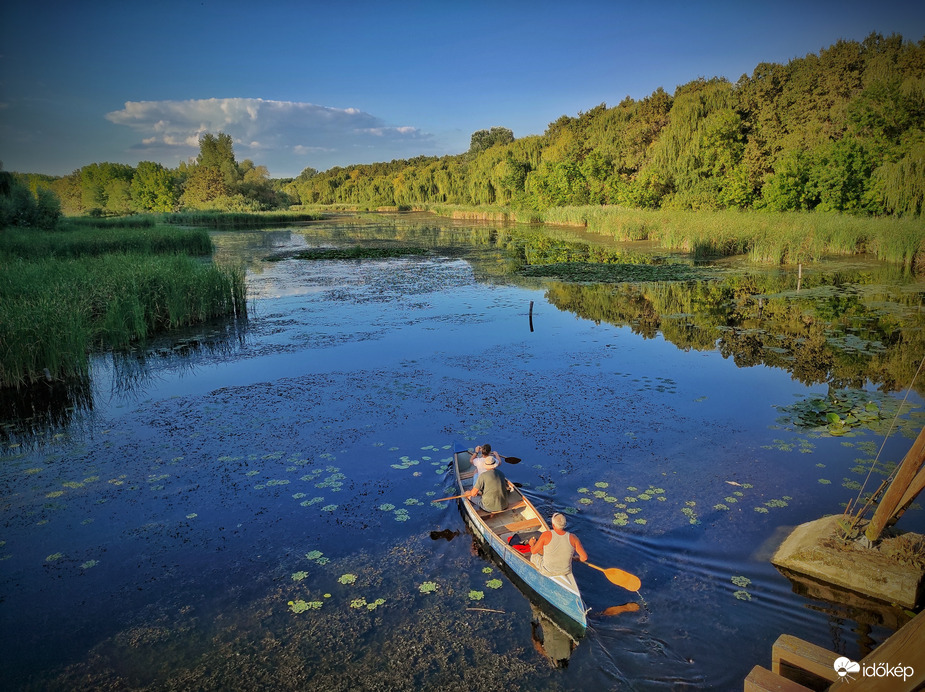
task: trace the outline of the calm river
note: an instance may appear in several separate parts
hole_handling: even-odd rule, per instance
[[[791,633],[857,660],[907,616],[888,606],[822,600],[776,572],[768,557],[790,527],[831,513],[875,486],[908,449],[923,423],[920,381],[901,405],[925,351],[924,287],[889,266],[853,261],[769,272],[728,261],[714,264],[703,281],[606,285],[528,278],[516,271],[527,254],[581,247],[580,235],[545,229],[462,224],[425,216],[399,215],[214,235],[218,260],[246,263],[251,310],[245,323],[217,323],[154,341],[131,353],[95,356],[90,380],[56,395],[5,402],[0,430],[0,676],[7,690],[147,689],[416,690],[738,689],[754,663],[770,667],[771,644],[782,633]],[[430,503],[454,492],[449,464],[453,443],[486,443],[523,461],[503,469],[547,515],[563,510],[596,565],[630,570],[643,581],[639,595],[624,591],[584,564],[574,568],[589,611],[589,630],[575,642],[540,614],[490,558],[478,553],[455,503]],[[302,249],[359,246],[427,248],[427,254],[388,259],[263,261]],[[925,531],[925,513],[917,505],[902,518],[900,529]],[[864,421],[846,419],[846,410],[859,406],[872,414]],[[828,427],[830,412],[848,422]]]

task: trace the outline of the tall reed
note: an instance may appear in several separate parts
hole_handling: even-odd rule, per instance
[[[17,386],[44,378],[59,379],[88,373],[88,352],[93,348],[123,348],[160,330],[194,324],[225,315],[247,316],[244,270],[205,263],[189,256],[165,254],[120,253],[64,259],[13,259],[0,263],[0,386]]]
[[[311,213],[296,211],[249,213],[215,212],[201,211],[203,212],[185,212],[166,214],[161,216],[162,221],[171,225],[194,226],[229,229],[244,228],[251,228],[268,225],[283,224],[301,221],[313,221],[325,218],[323,214]]]
[[[8,228],[0,232],[0,256],[28,258],[62,258],[130,252],[155,254],[178,253],[193,255],[208,255],[212,253],[213,247],[208,231],[203,228],[188,229],[164,226],[134,227],[127,229],[115,227],[97,228],[76,226],[67,232],[46,232],[33,229]]]

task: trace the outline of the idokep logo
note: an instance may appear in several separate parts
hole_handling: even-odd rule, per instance
[[[887,663],[874,663],[863,665],[846,657],[840,657],[834,662],[833,666],[841,681],[847,682],[854,679],[859,672],[864,678],[885,678],[890,677],[901,678],[904,682],[915,673],[912,666],[904,666],[900,663],[894,666]]]

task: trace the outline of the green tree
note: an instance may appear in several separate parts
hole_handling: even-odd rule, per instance
[[[174,211],[177,206],[179,196],[176,175],[157,162],[143,161],[138,164],[131,185],[131,195],[136,210],[142,211],[166,213]]]
[[[514,141],[513,133],[510,129],[502,127],[493,127],[489,130],[478,130],[471,135],[469,153],[471,155],[476,155],[494,146],[508,144]]]

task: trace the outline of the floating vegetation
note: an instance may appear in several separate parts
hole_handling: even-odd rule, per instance
[[[350,607],[356,609],[366,607],[367,605],[365,598],[362,597],[351,600]]]
[[[493,589],[498,589],[502,587],[503,583],[500,579],[492,579],[485,583],[487,587]]]
[[[788,502],[783,499],[773,499],[764,503],[766,507],[777,508],[784,507],[788,506]]]
[[[491,567],[487,567],[487,566],[482,569],[482,572],[486,574],[490,574],[493,572],[493,568]]]
[[[600,488],[606,488],[610,485],[606,482],[604,482],[600,481],[602,482],[597,482],[595,483],[595,487]]]
[[[815,395],[786,407],[775,407],[785,415],[778,419],[778,423],[792,426],[798,429],[809,429],[822,435],[837,436],[849,435],[858,429],[865,428],[879,434],[888,432],[886,426],[891,419],[900,412],[901,404],[893,398],[880,393],[861,390],[842,389],[832,392],[828,395]]]
[[[344,248],[316,248],[266,257],[263,261],[274,262],[292,259],[311,261],[332,260],[384,259],[426,255],[430,252],[427,248],[413,247],[361,247],[355,246]]]
[[[299,571],[292,574],[291,577],[293,581],[299,581],[303,580],[308,576],[308,572],[304,571]]]
[[[323,501],[324,497],[314,497],[313,499],[307,500],[301,502],[300,505],[305,507],[313,505]]]
[[[744,590],[736,590],[733,594],[736,599],[746,601],[751,601],[752,597],[750,593]]]
[[[375,601],[367,603],[366,606],[368,610],[375,610],[378,606],[383,605],[386,601],[382,598],[377,598]]]
[[[731,576],[731,582],[735,585],[741,588],[747,588],[751,584],[751,580],[744,576]]]
[[[478,601],[484,599],[484,592],[477,590],[470,590],[468,594],[468,599]]]
[[[561,262],[552,264],[524,266],[520,271],[524,276],[550,278],[573,282],[612,283],[626,283],[686,281],[710,278],[713,274],[702,269],[680,264],[631,264],[575,262]]]
[[[321,508],[322,511],[332,512],[338,508],[338,504],[328,504]]]
[[[821,478],[817,481],[821,484],[826,485],[831,484],[831,481],[827,479]]]
[[[424,594],[432,593],[436,591],[439,586],[434,582],[427,581],[421,584],[419,588],[420,592]]]
[[[647,520],[643,518],[638,518],[633,521],[637,524],[644,525],[647,523]]]
[[[48,555],[45,559],[46,562],[54,562],[59,560],[64,557],[63,553],[58,552]]]
[[[378,509],[386,512],[391,511],[395,509],[395,506],[389,503],[384,503],[380,505],[379,505]]]
[[[198,514],[196,513],[190,513],[186,515],[187,520],[188,519],[193,519],[198,517]]]
[[[320,610],[324,602],[318,601],[307,602],[300,599],[293,601],[289,601],[288,604],[293,613],[301,613],[310,610]]]
[[[686,506],[681,509],[681,512],[687,516],[691,525],[699,524],[700,522],[693,508],[697,503],[694,501],[686,501]]]
[[[768,513],[769,510],[765,507],[760,506],[756,506],[755,508],[754,506],[754,511],[760,513]]]
[[[98,565],[98,561],[96,560],[92,560],[92,559],[83,563],[80,567],[85,570],[88,569],[92,568]]]
[[[338,582],[345,585],[352,584],[356,582],[357,576],[353,574],[349,573],[345,573],[338,578]]]
[[[411,518],[407,510],[402,508],[395,510],[393,515],[395,520],[402,522],[407,521]]]
[[[724,504],[720,503],[713,506],[713,509],[721,511],[728,511],[729,507]]]

